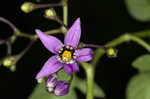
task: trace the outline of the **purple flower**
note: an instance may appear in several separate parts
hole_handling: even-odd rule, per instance
[[[53,92],[54,89],[57,83],[57,79],[54,75],[50,75],[46,80],[46,88],[48,92]]]
[[[68,83],[61,81],[59,82],[58,82],[55,89],[54,90],[54,94],[57,96],[61,96],[66,95],[69,91],[69,85],[70,87],[69,83]]]
[[[74,23],[70,29],[68,31],[66,35],[64,40],[64,44],[58,39],[55,37],[44,33],[37,29],[36,28],[36,32],[38,36],[46,48],[51,52],[57,55],[50,57],[44,65],[40,72],[37,74],[36,79],[38,79],[52,74],[56,72],[63,67],[67,74],[70,75],[73,73],[71,72],[78,72],[79,70],[79,68],[76,62],[77,61],[82,62],[86,62],[91,60],[92,58],[92,49],[88,48],[77,49],[80,38],[81,32],[80,22],[80,18],[78,18]]]

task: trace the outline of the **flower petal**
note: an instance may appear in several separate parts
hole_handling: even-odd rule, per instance
[[[69,75],[71,75],[73,71],[72,66],[69,64],[65,64],[64,67],[65,72]]]
[[[72,46],[73,48],[77,48],[80,38],[81,32],[80,22],[80,18],[76,19],[76,20],[73,24],[72,26],[68,31],[65,37],[64,42],[65,45]]]
[[[38,79],[51,74],[56,72],[60,69],[61,69],[63,65],[62,66],[62,62],[61,64],[57,59],[56,56],[53,56],[49,58],[42,68],[38,74],[37,73],[36,79]]]
[[[79,70],[79,68],[76,62],[72,63],[74,64],[65,64],[64,69],[68,75],[71,75],[73,71],[74,72],[78,72]]]
[[[85,62],[89,61],[93,58],[92,55],[92,49],[90,48],[83,48],[76,51],[76,56],[77,56],[76,60],[80,62]]]
[[[77,63],[75,61],[73,64],[69,64],[72,65],[73,72],[78,72],[79,71],[79,67]]]
[[[46,48],[53,53],[58,54],[58,52],[63,46],[63,45],[60,40],[53,36],[51,36],[49,35],[44,33],[38,29],[35,30],[38,36]]]

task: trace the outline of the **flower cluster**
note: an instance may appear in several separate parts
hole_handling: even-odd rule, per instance
[[[69,92],[69,88],[70,84],[66,82],[62,81],[57,81],[57,79],[55,75],[50,75],[46,80],[46,89],[49,93],[54,92],[55,95],[57,96],[61,96],[65,95]]]
[[[81,33],[80,18],[78,18],[73,24],[71,28],[68,31],[64,39],[64,44],[58,39],[55,37],[44,33],[38,29],[36,29],[36,32],[41,41],[46,48],[51,52],[57,55],[50,57],[44,65],[43,67],[38,74],[37,73],[36,79],[40,79],[44,77],[49,76],[47,82],[49,82],[49,79],[52,79],[51,81],[55,84],[51,84],[47,83],[47,85],[48,90],[51,91],[54,87],[55,85],[55,89],[54,91],[55,95],[58,95],[60,91],[60,88],[61,90],[63,86],[68,90],[63,93],[67,93],[69,90],[66,88],[69,88],[69,84],[61,81],[60,82],[56,84],[55,82],[57,82],[56,79],[53,79],[48,75],[51,75],[59,71],[60,69],[64,68],[65,71],[68,75],[72,75],[73,72],[78,72],[79,70],[79,68],[77,64],[77,61],[82,62],[86,62],[91,60],[92,58],[92,49],[90,48],[84,48],[78,49],[78,44],[80,39]],[[48,87],[49,86],[50,84],[50,87]],[[51,88],[52,86],[53,88]]]

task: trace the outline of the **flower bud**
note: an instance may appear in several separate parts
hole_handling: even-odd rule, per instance
[[[55,19],[56,17],[56,13],[54,9],[46,9],[45,12],[45,16],[44,14],[45,18],[50,19]]]
[[[118,53],[117,49],[113,48],[108,48],[106,51],[107,55],[110,57],[116,57],[117,55],[117,51]]]
[[[4,67],[8,67],[12,66],[15,60],[15,58],[13,57],[7,57],[3,59],[3,65]]]
[[[48,92],[53,92],[54,88],[55,87],[57,83],[57,79],[54,75],[50,75],[46,80],[46,88]]]
[[[57,96],[61,96],[66,95],[69,91],[69,87],[70,87],[69,83],[61,81],[59,82],[58,82],[55,89],[54,90],[54,94]]]
[[[11,67],[9,68],[11,72],[15,72],[16,70],[16,65],[11,65],[13,66],[9,66]]]
[[[35,8],[36,10],[35,4],[30,2],[26,2],[21,5],[21,9],[24,13],[28,13],[34,10]]]

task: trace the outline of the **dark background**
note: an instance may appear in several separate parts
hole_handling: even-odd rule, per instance
[[[125,0],[69,0],[69,27],[77,17],[81,17],[82,27],[82,34],[81,41],[88,43],[90,43],[102,45],[124,33],[128,32],[131,33],[144,30],[150,28],[149,23],[140,22],[131,17],[128,12],[125,5]],[[125,92],[126,88],[129,81],[132,76],[139,72],[131,67],[131,63],[136,57],[148,52],[146,50],[133,42],[128,42],[118,46],[116,47],[119,51],[117,58],[108,58],[105,54],[101,59],[101,60],[97,66],[96,71],[96,75],[95,80],[103,89],[106,94],[106,99],[126,99]],[[10,72],[6,67],[0,67],[0,99],[14,98],[26,99],[30,94],[34,88],[36,84],[35,78],[36,74],[40,69],[44,63],[52,54],[42,45],[40,41],[37,41],[32,47],[17,64],[17,72]],[[47,20],[43,18],[44,9],[38,10],[28,14],[24,14],[20,9],[20,6],[23,2],[23,0],[2,0],[0,3],[0,16],[4,17],[8,19],[13,23],[20,29],[25,32],[30,32],[28,33],[34,34],[34,30],[37,28],[44,30],[49,30],[49,29],[58,27],[60,26],[56,22]],[[19,38],[13,46],[13,54],[16,54],[22,50],[26,47],[28,43],[28,39]],[[5,39],[12,35],[12,31],[5,23],[0,23],[0,39]],[[3,44],[0,48],[0,57],[3,57],[6,53],[6,48]],[[84,78],[85,76],[84,72],[81,67],[80,73],[76,73],[81,77]],[[79,92],[79,90],[76,90],[78,94],[80,99],[85,98],[84,95]],[[62,16],[61,8],[57,8],[56,10],[61,18]],[[43,3],[47,3],[48,1],[53,2],[60,0],[43,0],[42,4]],[[62,35],[58,35],[63,41]],[[149,42],[149,39],[146,40]]]

